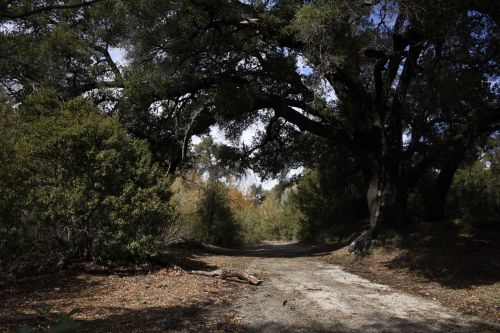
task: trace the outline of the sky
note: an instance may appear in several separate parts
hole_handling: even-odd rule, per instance
[[[256,174],[251,170],[248,170],[246,176],[241,179],[237,181],[237,185],[242,191],[246,191],[252,184],[261,185],[264,190],[269,190],[278,184],[278,180],[276,179],[263,180]],[[247,145],[251,145],[253,137],[259,128],[258,125],[252,125],[242,133],[240,143],[244,143]],[[210,133],[215,143],[229,144],[229,142],[225,137],[223,132],[215,125],[210,128]],[[194,146],[200,142],[201,142],[202,138],[198,136],[194,136],[191,141]]]

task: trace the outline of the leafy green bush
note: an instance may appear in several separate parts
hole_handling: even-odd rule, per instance
[[[454,218],[462,218],[466,220],[498,220],[500,216],[500,179],[497,168],[487,167],[479,160],[470,167],[459,169],[455,175],[449,192],[447,204],[447,215]]]
[[[241,228],[241,237],[243,242],[247,244],[255,244],[267,239],[269,239],[267,235],[265,222],[262,217],[261,210],[259,206],[253,205],[243,209],[236,214],[235,217],[239,224]]]
[[[367,215],[367,209],[363,177],[356,173],[356,169],[348,164],[334,164],[329,168],[322,166],[311,170],[306,170],[303,178],[292,191],[291,203],[298,211],[300,215],[300,223],[299,238],[308,241],[327,241],[333,237],[338,238],[351,233],[356,228],[360,225]]]
[[[19,219],[20,212],[19,209],[19,202],[24,189],[20,183],[22,176],[17,165],[15,148],[15,144],[18,134],[16,127],[16,118],[12,109],[6,103],[0,103],[0,199],[0,260],[5,259],[16,247],[17,239],[16,235],[19,231],[15,222]]]
[[[424,173],[413,189],[408,195],[407,208],[408,217],[410,221],[416,225],[417,224],[425,221],[426,210],[426,206],[429,202],[430,198],[429,194],[432,193],[434,184],[438,175],[438,173],[433,170],[428,170],[430,171]]]
[[[46,254],[57,252],[66,256],[93,259],[128,259],[147,255],[158,248],[162,241],[161,236],[170,223],[172,214],[168,201],[170,196],[169,183],[153,159],[146,143],[132,138],[115,118],[103,116],[78,99],[62,104],[49,94],[34,97],[21,107],[19,124],[13,127],[5,126],[1,135],[16,137],[0,153],[9,163],[3,164],[0,171],[2,182],[1,191],[15,197],[15,203],[7,197],[13,205],[5,204],[5,198],[0,205],[2,218],[0,228],[3,237],[8,236],[10,241],[0,243],[2,253],[14,257],[24,253]]]
[[[197,212],[195,213],[193,229],[193,237],[199,241],[217,245],[231,245],[236,241],[237,231],[237,227],[233,213],[230,208],[227,193],[227,187],[219,181],[209,180],[204,185],[201,191],[201,196],[198,205]]]

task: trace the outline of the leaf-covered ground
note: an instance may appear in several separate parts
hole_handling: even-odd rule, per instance
[[[188,274],[177,266],[151,270],[141,268],[136,270],[107,269],[102,267],[87,266],[74,271],[67,271],[60,274],[48,275],[21,279],[8,283],[4,283],[3,300],[0,310],[0,332],[11,332],[22,326],[32,326],[35,332],[51,325],[50,321],[37,313],[37,309],[44,304],[49,304],[54,312],[68,312],[77,307],[82,311],[74,316],[84,332],[196,332],[200,331],[225,332],[231,330],[234,314],[228,310],[233,297],[243,285],[239,283]],[[204,256],[202,264],[208,268],[214,267],[209,263],[221,259]],[[189,263],[196,262],[190,258]]]
[[[497,233],[459,229],[410,235],[402,241],[407,247],[382,246],[363,259],[347,256],[346,247],[333,251],[290,244],[269,243],[255,247],[233,250],[218,249],[210,253],[201,249],[185,249],[169,253],[157,258],[155,264],[132,268],[112,268],[86,264],[74,265],[60,273],[2,281],[0,288],[0,332],[12,332],[24,325],[33,327],[35,332],[51,326],[51,321],[36,311],[44,304],[50,305],[53,312],[68,312],[76,308],[82,309],[75,317],[84,332],[234,332],[266,330],[270,332],[293,331],[297,326],[305,332],[315,328],[320,333],[324,327],[341,327],[349,332],[364,325],[364,313],[371,313],[374,301],[360,296],[360,291],[373,290],[368,293],[388,309],[400,310],[398,306],[391,308],[391,302],[411,301],[409,318],[371,316],[373,332],[381,332],[376,320],[385,325],[395,323],[392,328],[404,325],[408,328],[422,327],[433,328],[434,319],[443,315],[456,320],[451,324],[445,321],[443,325],[468,330],[461,323],[478,323],[479,318],[500,324],[500,288]],[[190,270],[210,270],[221,267],[247,271],[264,279],[264,284],[256,287],[237,282],[185,273]],[[339,310],[331,310],[340,304],[346,305]],[[467,319],[462,314],[476,317]],[[348,278],[354,283],[344,283]]]
[[[397,242],[398,246],[394,246],[394,241],[389,239],[378,248],[374,249],[370,255],[364,258],[347,256],[347,248],[341,248],[324,257],[327,262],[341,265],[347,270],[375,282],[387,285],[397,289],[438,301],[442,304],[461,313],[500,323],[500,227],[492,224],[485,225],[445,224],[438,227],[427,226],[418,232],[407,235]]]

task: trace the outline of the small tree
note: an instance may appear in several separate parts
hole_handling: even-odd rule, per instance
[[[197,240],[217,245],[230,245],[234,243],[237,233],[237,229],[233,214],[230,208],[227,192],[227,187],[221,182],[213,180],[209,180],[204,185],[201,191],[201,196],[195,220],[193,231],[194,236]]]

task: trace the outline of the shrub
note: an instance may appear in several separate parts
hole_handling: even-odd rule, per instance
[[[468,167],[457,170],[450,189],[447,202],[447,213],[450,217],[457,218],[462,218],[468,220],[489,220],[494,219],[498,220],[500,216],[500,178],[498,174],[498,170],[490,167],[486,167],[483,162],[479,161]]]
[[[345,165],[328,168],[321,166],[316,169],[306,170],[303,178],[292,191],[291,202],[300,214],[299,238],[308,241],[326,241],[332,237],[341,237],[350,233],[361,224],[367,215],[367,209],[363,177],[355,173],[355,169],[350,169]]]
[[[242,237],[245,243],[254,244],[266,240],[289,240],[295,238],[298,230],[298,217],[294,207],[289,204],[288,197],[289,192],[285,192],[283,196],[278,195],[277,191],[272,190],[263,198],[261,202],[254,201],[253,205],[245,208],[238,212],[237,217],[238,222],[241,226],[242,230]]]
[[[103,116],[78,99],[62,104],[49,95],[42,99],[44,103],[28,101],[21,111],[21,124],[13,130],[17,133],[16,143],[9,146],[15,154],[9,167],[13,172],[6,178],[12,184],[18,184],[17,202],[11,212],[2,204],[2,231],[10,236],[9,253],[14,256],[27,252],[47,255],[51,251],[67,256],[91,259],[127,259],[144,256],[158,249],[162,242],[161,236],[171,221],[172,213],[168,201],[170,196],[169,185],[157,164],[153,162],[151,154],[145,142],[133,139],[115,118]],[[12,187],[2,185],[2,191],[13,191]],[[35,110],[36,116],[28,108]]]
[[[209,180],[204,185],[201,191],[198,207],[194,221],[193,230],[193,235],[195,239],[199,241],[217,245],[231,245],[236,241],[237,227],[230,205],[228,198],[228,190],[224,183],[217,181]]]

